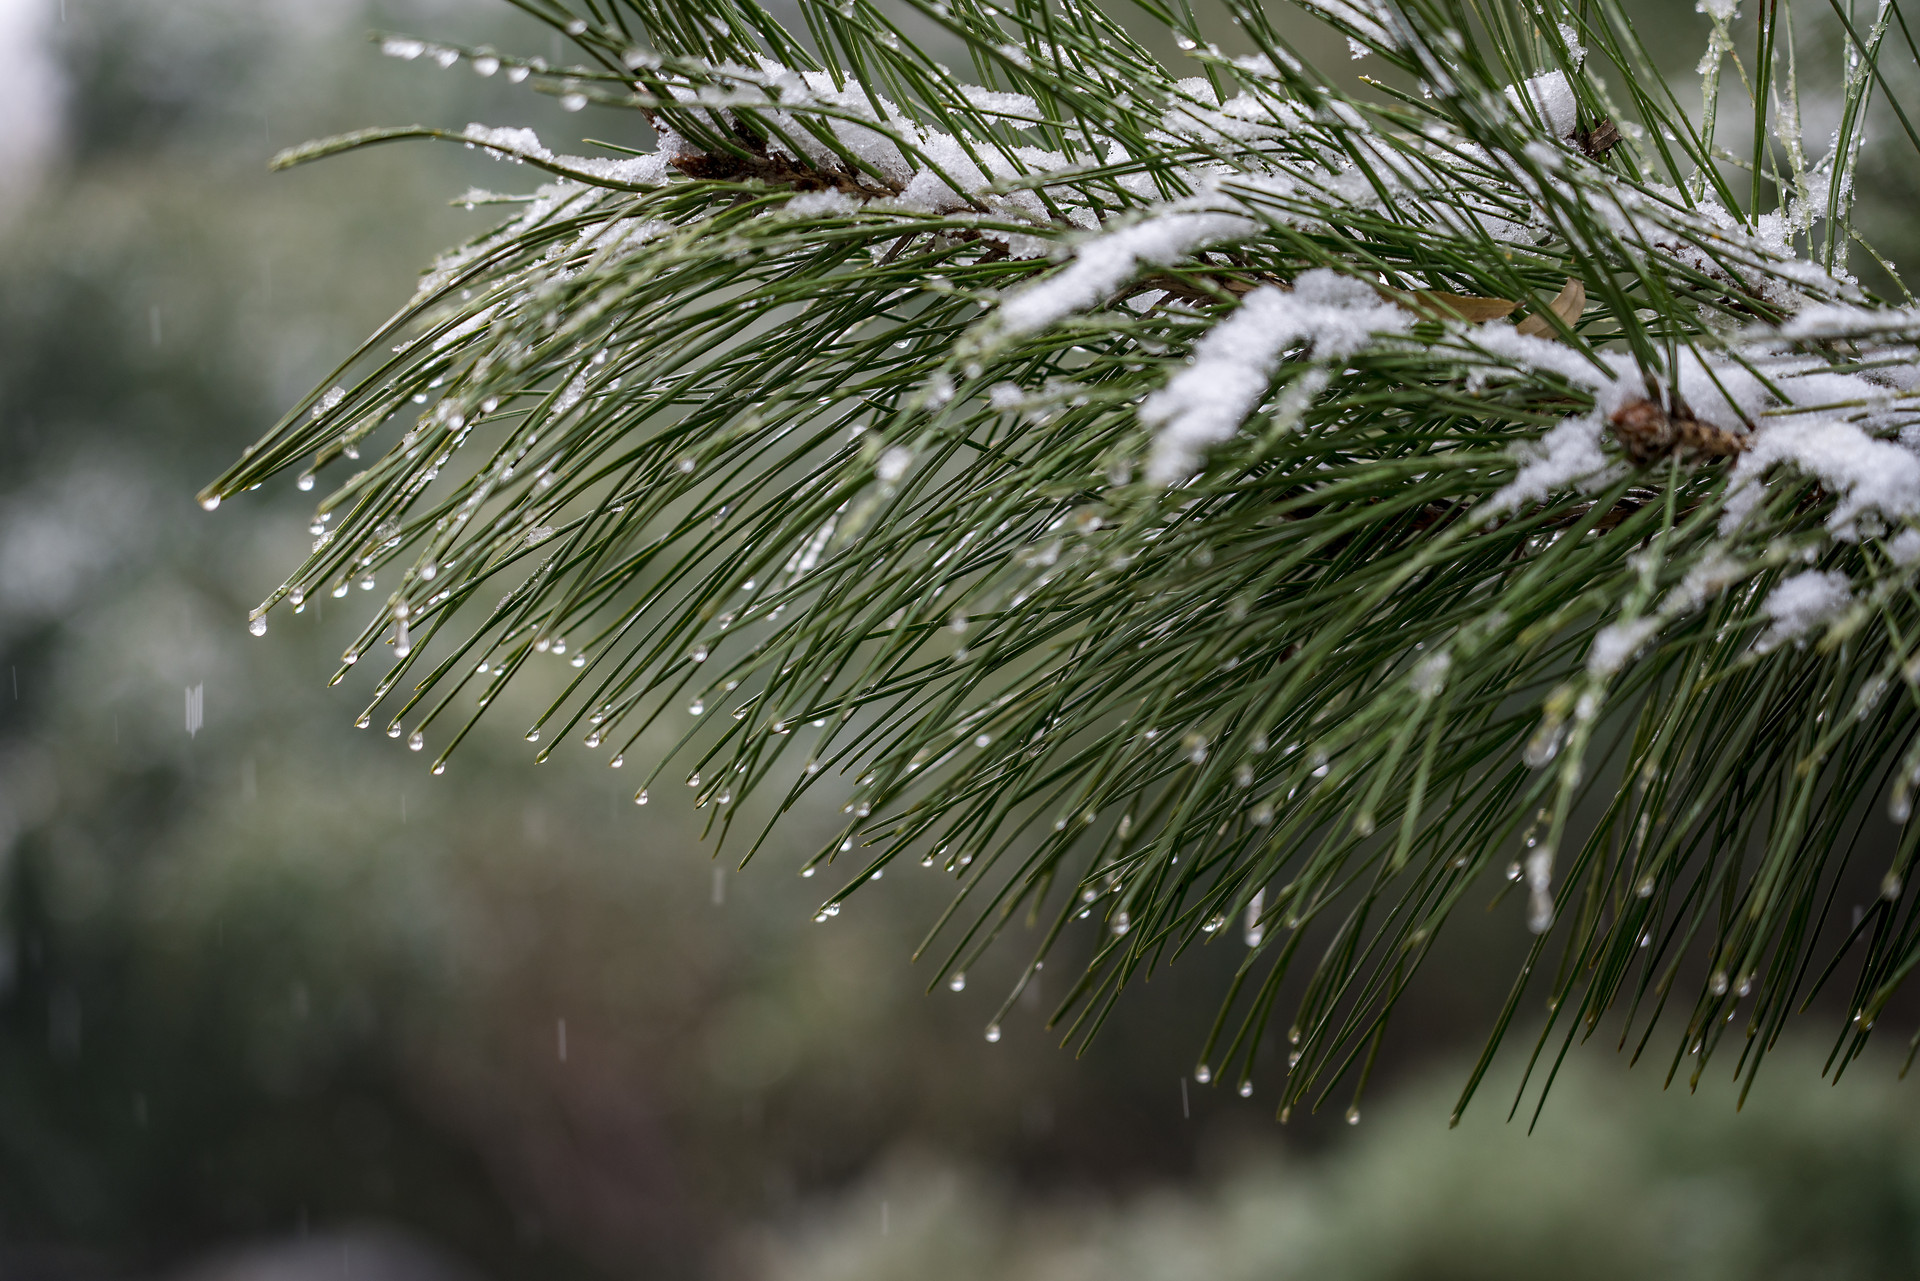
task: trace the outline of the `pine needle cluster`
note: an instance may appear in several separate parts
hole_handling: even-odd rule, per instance
[[[1487,1054],[1542,969],[1552,1014],[1535,1051],[1591,1033],[1612,1008],[1638,1053],[1670,1004],[1685,1017],[1669,1072],[1697,1075],[1728,1035],[1747,1083],[1790,1014],[1838,971],[1853,987],[1833,1066],[1852,1058],[1920,953],[1910,877],[1920,724],[1920,310],[1852,225],[1868,113],[1920,147],[1892,85],[1917,59],[1897,4],[1708,1],[1704,97],[1669,83],[1622,0],[1313,0],[1295,12],[1230,0],[1205,24],[1183,0],[1136,0],[1125,14],[1085,0],[798,0],[805,28],[788,31],[754,0],[512,0],[570,38],[577,65],[394,37],[385,52],[512,78],[574,110],[640,113],[658,146],[570,157],[521,128],[380,129],[287,152],[283,165],[396,138],[445,138],[542,172],[537,191],[496,197],[505,221],[435,264],[410,304],[201,496],[207,507],[286,471],[328,478],[310,557],[255,613],[379,586],[381,603],[341,665],[391,655],[367,713],[441,769],[504,686],[531,665],[558,664],[565,688],[524,733],[541,757],[582,739],[649,791],[683,783],[724,835],[754,792],[780,813],[828,775],[855,780],[844,831],[807,867],[841,874],[819,917],[898,859],[944,868],[958,889],[927,945],[948,981],[1023,916],[1038,937],[1026,975],[1065,941],[1085,960],[1053,1016],[1070,1041],[1092,1037],[1129,980],[1208,943],[1243,954],[1196,1075],[1313,1106],[1344,1082],[1356,1099],[1395,1005],[1453,910],[1492,882],[1524,894],[1535,939]],[[1346,37],[1364,74],[1320,72],[1289,39],[1303,11]],[[1883,894],[1849,929],[1830,920],[1847,867],[1870,859]],[[1840,107],[1831,140],[1802,136],[1801,93]],[[1795,47],[1817,28],[1842,55],[1827,75]]]

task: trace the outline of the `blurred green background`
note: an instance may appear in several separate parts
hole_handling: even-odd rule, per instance
[[[351,728],[373,674],[329,692],[323,680],[358,617],[323,602],[251,639],[245,613],[301,555],[309,506],[288,481],[204,515],[190,495],[409,295],[415,271],[492,216],[448,203],[471,185],[515,190],[529,177],[456,147],[387,148],[272,177],[265,161],[279,146],[371,123],[532,123],[553,143],[633,128],[612,117],[572,117],[497,78],[380,58],[364,37],[378,27],[559,54],[551,35],[496,0],[0,0],[0,996],[0,1279],[23,1278],[1028,1278],[1910,1277],[1920,1273],[1920,1120],[1890,1061],[1871,1060],[1830,1088],[1813,1042],[1785,1052],[1740,1114],[1725,1089],[1661,1092],[1664,1057],[1632,1072],[1599,1044],[1570,1059],[1537,1134],[1504,1119],[1524,1043],[1457,1132],[1445,1126],[1455,1093],[1526,944],[1516,905],[1464,922],[1397,1022],[1358,1128],[1341,1123],[1346,1097],[1282,1130],[1264,1099],[1184,1082],[1231,955],[1201,956],[1138,990],[1087,1057],[1075,1061],[1043,1033],[1038,990],[994,1046],[980,1034],[1014,971],[976,971],[964,992],[930,994],[907,956],[945,899],[939,877],[889,876],[824,927],[798,865],[835,823],[825,796],[745,873],[714,861],[685,797],[635,809],[616,780],[572,754],[536,769],[508,711],[436,780],[401,744]],[[1909,252],[1914,175],[1890,161],[1869,169],[1869,228]],[[1672,4],[1677,60],[1696,56],[1699,19]],[[185,706],[196,688],[205,724],[189,734]],[[1310,44],[1344,75],[1344,49]]]

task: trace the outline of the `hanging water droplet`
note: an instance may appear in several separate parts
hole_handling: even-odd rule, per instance
[[[1361,1117],[1360,1111],[1357,1105],[1349,1108],[1345,1115],[1346,1122],[1350,1125],[1357,1125]]]
[[[1249,1080],[1241,1082],[1238,1088],[1238,1093],[1240,1097],[1245,1098],[1251,1097],[1254,1089],[1252,1082]]]
[[[299,490],[304,492],[313,490],[317,479],[312,472],[300,474],[296,481],[296,485]]]
[[[1194,1072],[1196,1082],[1203,1085],[1209,1084],[1212,1078],[1210,1067],[1204,1063],[1197,1066]]]
[[[1000,1026],[996,1023],[991,1025],[986,1029],[985,1038],[989,1043],[996,1043],[1000,1041],[1002,1035]]]
[[[420,751],[424,748],[425,742],[423,733],[419,731],[415,731],[409,738],[408,743],[410,750],[416,751]]]
[[[1524,762],[1529,768],[1539,769],[1551,762],[1559,752],[1565,732],[1564,723],[1550,719],[1543,723],[1527,743],[1523,755]]]
[[[702,715],[705,709],[704,699],[696,698],[689,705],[688,710],[691,715],[697,716]]]
[[[700,776],[697,772],[689,775],[687,782],[688,788],[698,788],[700,784]]]
[[[431,773],[435,776],[440,776],[444,774],[446,766],[444,761],[438,761],[431,767]]]
[[[539,742],[541,732],[537,727],[528,731],[524,740],[530,743],[535,743]]]
[[[1117,913],[1111,921],[1110,928],[1115,935],[1120,936],[1124,935],[1130,930],[1130,919],[1127,912],[1122,911]]]
[[[1710,982],[1710,990],[1714,996],[1724,996],[1729,989],[1729,979],[1725,971],[1715,971],[1711,977]]]
[[[584,94],[576,93],[567,93],[560,97],[559,104],[563,110],[570,112],[577,112],[585,108],[588,101]]]
[[[709,658],[709,648],[705,645],[700,645],[693,650],[690,656],[691,660],[695,663],[704,663]]]
[[[948,981],[948,988],[955,993],[963,991],[966,985],[966,974],[962,972],[955,972]]]
[[[390,724],[387,729],[387,736],[392,739],[397,739],[403,734],[403,727],[397,722]]]
[[[366,729],[370,727],[371,721],[370,714],[362,713],[354,723],[356,728],[362,729]]]
[[[257,637],[265,635],[268,629],[268,625],[264,615],[252,619],[249,624],[249,630],[251,634]]]
[[[200,504],[204,510],[211,512],[218,508],[221,502],[221,497],[217,494],[210,494],[200,498]]]
[[[1522,866],[1518,860],[1510,862],[1506,870],[1506,879],[1510,882],[1517,882],[1521,879],[1522,873]]]
[[[634,804],[643,806],[649,803],[649,794],[647,790],[643,788],[634,795]]]

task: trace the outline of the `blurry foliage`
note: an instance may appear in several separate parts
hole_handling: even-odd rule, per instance
[[[990,1276],[1010,1281],[1288,1281],[1414,1281],[1637,1278],[1709,1281],[1911,1277],[1920,1266],[1920,1132],[1886,1062],[1838,1090],[1817,1081],[1818,1062],[1787,1053],[1741,1113],[1719,1081],[1694,1099],[1679,1091],[1653,1098],[1654,1079],[1576,1067],[1558,1084],[1555,1105],[1532,1136],[1486,1109],[1452,1132],[1443,1125],[1457,1068],[1371,1115],[1350,1142],[1311,1160],[1242,1154],[1197,1189],[1110,1200],[1024,1197],[991,1176],[923,1160],[902,1159],[793,1233],[757,1240],[743,1255],[743,1269],[773,1281],[945,1281]]]

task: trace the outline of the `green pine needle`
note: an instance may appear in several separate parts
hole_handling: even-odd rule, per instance
[[[1825,155],[1797,124],[1808,38],[1826,7],[1770,5],[1751,23],[1713,16],[1704,115],[1682,106],[1619,0],[1325,0],[1305,7],[1350,38],[1379,74],[1346,93],[1305,61],[1261,5],[1229,0],[1222,32],[1153,0],[1123,23],[1088,0],[800,0],[805,29],[789,33],[753,0],[514,0],[573,39],[578,67],[393,38],[388,54],[474,60],[578,108],[638,111],[661,139],[657,152],[561,157],[526,130],[379,129],[285,153],[283,166],[395,138],[453,139],[554,178],[426,275],[414,300],[202,496],[209,506],[289,468],[339,479],[316,512],[314,553],[260,609],[383,582],[388,594],[340,669],[392,648],[372,708],[440,768],[508,681],[530,663],[571,663],[569,683],[526,733],[543,757],[576,736],[622,763],[658,724],[679,729],[673,752],[631,761],[646,789],[685,779],[724,836],[753,792],[786,809],[829,772],[857,779],[846,828],[813,863],[846,873],[821,916],[898,857],[940,864],[959,888],[928,944],[944,975],[964,969],[1022,915],[1040,934],[1031,972],[1065,938],[1096,940],[1053,1018],[1071,1041],[1090,1039],[1129,980],[1204,944],[1244,954],[1201,1059],[1204,1080],[1274,1083],[1281,1113],[1366,1077],[1390,1014],[1453,909],[1504,869],[1538,937],[1486,1054],[1545,969],[1552,1013],[1534,1055],[1543,1075],[1612,1008],[1638,1054],[1670,1000],[1686,1009],[1670,1073],[1696,1076],[1731,1030],[1747,1082],[1792,1012],[1837,971],[1853,977],[1842,1067],[1919,956],[1909,795],[1920,774],[1920,459],[1897,442],[1914,425],[1916,312],[1882,300],[1847,273],[1862,134],[1913,50],[1896,6],[1844,22],[1840,129]],[[1884,894],[1845,937],[1829,918],[1839,877],[1858,859],[1885,865]],[[1758,123],[1750,158],[1724,153],[1714,127],[1728,62]],[[1285,1063],[1261,1059],[1281,1000],[1292,1002]],[[1182,79],[1141,42],[1167,35],[1199,75]]]

